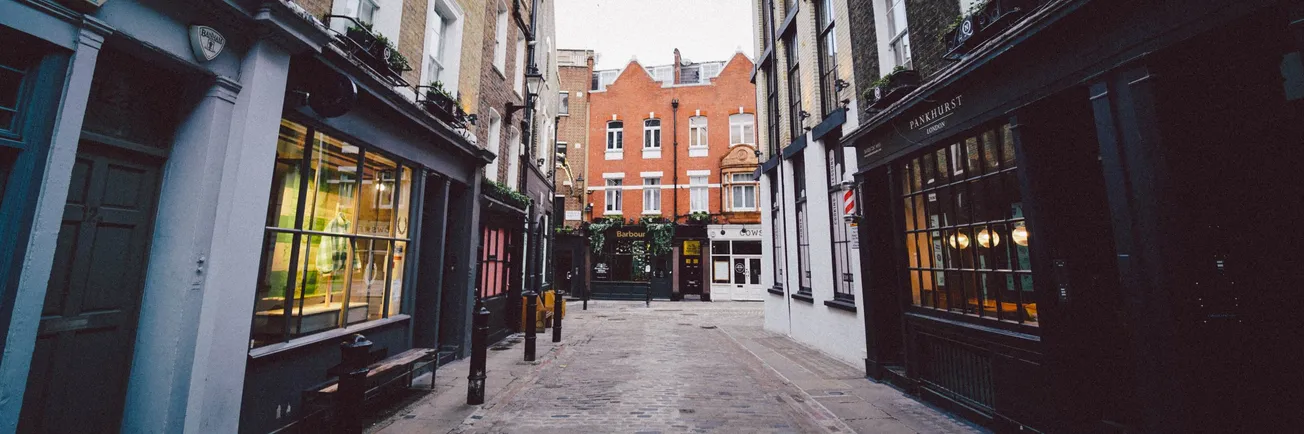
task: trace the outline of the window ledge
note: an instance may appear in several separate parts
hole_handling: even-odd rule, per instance
[[[619,216],[623,215],[623,212],[619,210],[614,210],[616,211],[607,211],[603,214],[609,216],[616,215],[614,216]]]
[[[410,315],[400,314],[388,318],[356,324],[345,328],[341,328],[293,339],[289,341],[257,348],[249,350],[249,358],[256,359],[334,339],[372,329],[409,320]]]
[[[623,151],[617,150],[615,151],[609,150],[605,152],[605,160],[623,160]]]
[[[791,298],[813,304],[814,302],[813,296],[809,293],[796,292],[791,294]]]
[[[688,157],[707,157],[709,154],[709,148],[689,148],[688,153]]]
[[[642,154],[643,159],[661,159],[661,149],[643,149]]]
[[[838,299],[828,300],[824,301],[824,305],[834,308],[850,312],[857,312],[857,308],[853,301],[844,300]]]
[[[661,210],[643,210],[642,213],[644,215],[661,215]]]
[[[785,295],[783,288],[779,287],[770,287],[766,290],[771,294],[782,296]]]

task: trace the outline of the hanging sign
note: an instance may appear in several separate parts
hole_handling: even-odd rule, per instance
[[[225,46],[226,40],[224,36],[216,30],[210,27],[199,25],[192,25],[189,32],[191,47],[197,59],[203,62],[211,61],[219,55]]]

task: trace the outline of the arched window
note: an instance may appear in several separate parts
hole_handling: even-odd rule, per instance
[[[644,121],[644,150],[659,150],[661,147],[661,121],[658,119],[648,119]]]

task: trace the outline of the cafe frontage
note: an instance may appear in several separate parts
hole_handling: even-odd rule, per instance
[[[1274,236],[1295,224],[1284,209],[1296,209],[1304,190],[1291,170],[1304,162],[1304,66],[1301,62],[1301,9],[1292,2],[1258,1],[1144,2],[1044,1],[1023,9],[1009,26],[952,49],[953,64],[871,118],[842,142],[856,151],[861,251],[868,376],[898,385],[1000,431],[1081,432],[1271,432],[1262,390],[1274,390],[1273,331],[1288,327],[1284,306],[1296,297],[1279,291],[1300,281],[1300,267],[1291,265],[1289,237]]]

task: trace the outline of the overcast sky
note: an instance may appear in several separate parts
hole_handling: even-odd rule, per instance
[[[751,8],[752,0],[555,0],[557,48],[568,49],[593,49],[598,55],[596,69],[622,68],[634,56],[645,66],[673,63],[673,49],[678,48],[684,58],[696,62],[729,59],[737,50],[754,59],[753,32]]]

